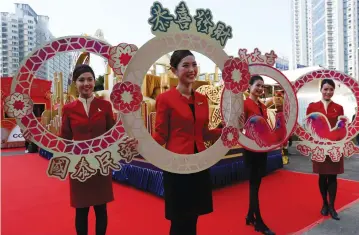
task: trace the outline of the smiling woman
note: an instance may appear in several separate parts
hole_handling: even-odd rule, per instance
[[[79,95],[78,100],[67,104],[63,108],[62,122],[61,129],[61,137],[70,140],[85,140],[100,136],[109,130],[115,125],[115,121],[111,103],[105,100],[96,98],[93,93],[95,85],[95,75],[91,67],[85,64],[80,64],[74,70],[72,79],[76,86]],[[107,203],[114,200],[112,185],[112,173],[105,176],[95,171],[94,176],[84,182],[79,181],[71,178],[70,181],[71,205],[76,208],[76,229],[78,234],[87,234],[88,215],[89,207],[93,206],[96,214],[96,234],[105,234],[107,225]]]
[[[161,145],[166,145],[166,149],[179,154],[194,154],[205,150],[204,140],[210,140],[215,141],[221,136],[221,129],[208,130],[209,116],[209,109],[206,97],[199,93],[193,90],[193,84],[197,76],[198,70],[197,63],[195,58],[191,51],[187,50],[177,50],[172,55],[170,61],[171,70],[178,78],[178,85],[159,95],[156,100],[156,119],[155,132],[152,137]],[[198,216],[210,213],[213,211],[211,179],[209,168],[200,172],[189,174],[179,174],[163,171],[163,180],[165,200],[165,215],[167,219],[171,220],[171,227],[170,234],[195,234]]]

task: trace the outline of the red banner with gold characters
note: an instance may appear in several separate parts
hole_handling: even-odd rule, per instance
[[[7,116],[4,110],[4,106],[5,98],[10,95],[11,91],[11,86],[13,79],[12,77],[1,77],[1,148],[23,147],[25,139],[23,138],[20,127],[17,124],[15,118]],[[34,103],[34,112],[36,112],[40,118],[43,110],[50,109],[51,103],[51,99],[48,98],[51,97],[51,88],[52,82],[48,80],[38,79],[34,79],[31,88],[30,96]]]

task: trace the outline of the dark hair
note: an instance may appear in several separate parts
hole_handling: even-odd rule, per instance
[[[252,85],[258,80],[260,80],[264,82],[263,78],[262,77],[258,75],[255,75],[251,77],[249,83],[251,85]]]
[[[182,59],[188,56],[194,56],[191,51],[187,50],[177,50],[175,51],[174,51],[170,59],[170,66],[173,68],[177,68]]]
[[[74,81],[75,83],[79,76],[81,76],[83,73],[90,72],[93,76],[95,80],[95,76],[94,72],[90,66],[86,64],[81,64],[76,66],[73,72],[72,79],[73,83]]]
[[[331,86],[335,89],[335,82],[331,79],[323,79],[321,83],[321,88],[319,89],[322,89],[325,84],[329,84]]]

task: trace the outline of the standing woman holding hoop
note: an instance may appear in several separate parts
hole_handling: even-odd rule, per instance
[[[261,215],[260,211],[259,202],[259,191],[261,183],[262,177],[266,174],[267,164],[267,152],[254,152],[244,149],[244,159],[246,166],[250,171],[249,185],[250,183],[249,192],[249,208],[248,213],[246,219],[246,225],[255,225],[255,230],[262,233],[266,235],[275,235],[275,233],[270,230],[264,222]],[[254,115],[262,116],[266,120],[268,119],[267,110],[266,106],[262,103],[259,99],[262,95],[264,91],[264,79],[260,76],[256,75],[251,77],[249,84],[250,85],[249,90],[250,95],[244,102],[244,109],[245,119],[244,124],[247,120],[247,119]]]
[[[335,202],[337,190],[337,175],[344,173],[344,161],[342,156],[339,162],[332,162],[330,157],[326,156],[325,162],[317,162],[313,161],[313,173],[319,174],[319,189],[322,197],[323,203],[321,211],[322,215],[326,216],[329,214],[333,219],[338,220],[340,219],[335,209]],[[323,79],[320,90],[322,94],[322,99],[317,102],[310,103],[305,114],[308,115],[314,112],[319,112],[325,115],[329,122],[331,128],[335,127],[339,116],[344,116],[344,111],[342,106],[334,102],[330,99],[334,96],[335,85],[334,81],[330,79]],[[329,195],[329,203],[328,200],[328,193]]]
[[[95,85],[95,75],[91,67],[85,64],[77,66],[74,70],[72,79],[75,84],[79,94],[78,99],[64,106],[62,112],[61,138],[72,140],[87,140],[100,136],[112,128],[115,124],[115,120],[111,103],[105,100],[96,98],[93,93]],[[76,215],[75,222],[76,230],[78,235],[88,235],[88,215],[91,205],[94,209],[96,218],[96,235],[105,235],[106,233],[108,219],[107,216],[107,203],[114,200],[112,184],[112,176],[111,172],[108,176],[103,176],[99,172],[86,181],[82,182],[70,178],[70,194],[71,206],[76,208]],[[132,139],[127,139],[129,145],[136,142]]]
[[[189,50],[178,50],[173,53],[170,60],[171,70],[178,78],[178,84],[176,88],[173,88],[159,95],[156,100],[156,115],[155,132],[152,137],[161,145],[164,145],[170,151],[180,154],[194,154],[205,150],[204,141],[215,141],[221,136],[221,129],[208,130],[209,116],[209,108],[207,98],[203,95],[193,90],[192,86],[197,76],[198,70],[195,58]],[[196,230],[198,217],[201,215],[211,213],[213,210],[211,177],[209,169],[197,173],[189,174],[177,174],[163,171],[163,179],[165,203],[165,218],[171,221],[170,235],[196,235]]]

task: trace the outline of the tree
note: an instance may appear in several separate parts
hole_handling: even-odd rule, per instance
[[[104,90],[104,75],[99,75],[101,76],[98,76],[95,83],[95,87],[94,90],[97,91]]]

